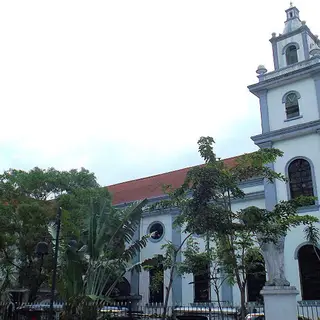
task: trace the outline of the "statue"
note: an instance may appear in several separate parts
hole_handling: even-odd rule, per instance
[[[283,236],[278,239],[277,243],[260,241],[260,245],[265,262],[267,274],[268,274],[268,280],[266,283],[267,286],[290,286],[289,281],[285,278],[284,265],[284,247],[285,237]]]

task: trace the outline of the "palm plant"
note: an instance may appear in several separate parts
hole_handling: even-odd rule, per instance
[[[132,264],[132,260],[139,251],[147,245],[148,235],[144,236],[140,239],[134,241],[133,238],[136,230],[139,226],[142,213],[147,200],[136,202],[124,209],[116,209],[108,205],[108,200],[102,198],[97,201],[91,201],[89,217],[85,225],[88,226],[82,231],[78,241],[72,240],[67,243],[64,239],[61,240],[60,253],[58,260],[61,281],[59,290],[62,297],[73,304],[79,305],[79,300],[88,302],[93,301],[97,304],[105,303],[111,297],[115,287],[122,279],[126,272],[133,269],[141,269],[141,263]],[[48,229],[53,239],[55,239],[55,227],[51,224]]]

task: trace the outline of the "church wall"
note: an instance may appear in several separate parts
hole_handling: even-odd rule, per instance
[[[285,85],[279,88],[270,89],[267,97],[268,103],[269,117],[270,129],[271,131],[280,129],[307,122],[316,120],[315,115],[318,114],[318,108],[316,95],[316,91],[313,79],[304,79],[298,81],[293,84]],[[284,94],[292,90],[296,91],[302,96],[299,100],[300,114],[302,117],[296,120],[286,121],[285,105],[282,101]]]
[[[297,34],[282,40],[281,42],[277,42],[277,48],[279,63],[279,68],[282,68],[287,66],[286,59],[286,55],[282,53],[285,46],[290,43],[298,43],[299,47],[299,50],[297,51],[298,57],[298,61],[302,61],[304,60],[303,41],[301,35],[302,34]]]
[[[141,251],[140,256],[141,261],[144,261],[145,259],[152,258],[155,254],[159,254],[163,253],[161,246],[172,240],[172,217],[170,213],[164,213],[156,215],[152,214],[149,216],[144,216],[141,223],[141,236],[148,234],[148,229],[152,222],[158,221],[162,223],[165,227],[164,235],[162,239],[157,242],[153,242],[149,239],[147,246]],[[142,295],[142,303],[145,304],[149,303],[149,271],[144,271],[140,273],[139,286],[140,295]],[[167,286],[169,277],[169,272],[167,269],[164,276],[164,285]]]
[[[306,35],[307,41],[308,49],[310,49],[312,44],[313,46],[315,43],[314,39],[307,33],[307,37]]]
[[[309,159],[314,167],[313,173],[314,185],[315,186],[314,191],[316,196],[319,197],[319,190],[317,186],[320,182],[320,167],[317,165],[320,161],[320,137],[317,133],[308,136],[298,137],[292,139],[274,143],[274,147],[278,148],[284,152],[284,156],[278,159],[275,165],[275,171],[285,174],[287,163],[292,159],[300,156]],[[300,226],[291,230],[286,236],[284,257],[285,269],[285,273],[288,281],[300,291],[300,279],[298,262],[295,258],[295,252],[300,245],[306,241],[304,232],[303,231],[304,227]],[[287,184],[277,180],[276,185],[277,195],[278,201],[283,200],[289,200],[289,189]],[[301,215],[309,214],[320,218],[319,206],[318,206],[317,201],[315,206],[303,208],[299,210]],[[299,292],[297,299],[301,301],[301,295]]]
[[[194,285],[189,283],[193,281],[193,274],[183,275],[182,284],[182,301],[183,305],[187,305],[193,303],[194,295]],[[256,206],[260,208],[265,208],[265,203],[264,197],[259,198],[245,201],[240,201],[236,203],[232,204],[232,210],[235,211],[251,206]],[[228,301],[233,303],[236,305],[240,305],[240,293],[238,288],[236,285],[231,288],[229,284],[225,283],[224,285],[230,287],[230,290],[225,290],[226,292],[230,291],[230,296],[223,296],[222,289],[221,287],[220,292],[220,299],[224,301]],[[205,250],[205,243],[204,239],[196,237],[194,238],[199,242],[199,247],[203,250]],[[216,301],[217,299],[216,295],[213,288],[211,288],[211,297],[212,301]],[[253,192],[257,190],[261,190],[260,185],[255,187],[249,187]],[[183,235],[181,239],[184,239],[184,235]]]
[[[305,237],[303,230],[304,228],[303,226],[299,226],[288,233],[286,237],[284,254],[285,272],[286,276],[291,285],[295,286],[299,292],[297,299],[298,301],[302,299],[301,296],[300,278],[298,260],[295,259],[295,253],[298,247],[302,244],[306,242]],[[318,216],[319,218],[319,213],[311,212],[309,214]],[[303,213],[306,214],[308,213]]]
[[[275,163],[275,171],[285,174],[286,165],[289,160],[299,155],[309,158],[314,164],[319,162],[320,152],[320,144],[319,135],[314,134],[307,136],[299,137],[289,140],[282,141],[274,143],[273,147],[278,148],[284,152],[284,156]],[[141,260],[152,257],[154,254],[161,253],[161,246],[168,240],[172,240],[174,231],[172,227],[172,213],[168,213],[170,212],[156,215],[144,216],[140,227],[141,236],[148,233],[148,228],[151,223],[155,221],[161,221],[165,227],[165,234],[161,241],[155,243],[150,241],[146,248],[141,251]],[[286,273],[289,281],[300,290],[300,285],[298,263],[294,256],[295,250],[304,241],[303,227],[291,230],[286,239],[285,250],[285,259]],[[265,209],[264,188],[262,184],[256,182],[252,184],[245,184],[241,187],[247,195],[246,199],[233,201],[232,206],[233,212],[249,206],[256,206]],[[181,297],[181,301],[183,305],[188,305],[193,302],[194,296],[194,285],[189,283],[193,281],[193,274],[183,276],[180,283]],[[149,295],[149,273],[145,271],[140,274],[139,284],[139,292],[142,296],[142,303],[148,303]],[[222,297],[222,300],[230,301],[235,305],[240,304],[240,292],[236,285],[229,289],[231,295]],[[277,196],[278,201],[288,199],[287,187],[285,183],[276,182]],[[316,166],[314,172],[317,178],[316,181],[320,179],[320,168]],[[200,238],[196,238],[199,242],[200,246],[204,251],[205,245],[204,240]],[[165,285],[169,282],[168,270],[165,274]],[[170,297],[169,301],[171,305],[175,303],[174,297]],[[216,300],[215,294],[212,289],[212,300]],[[185,238],[186,234],[181,234],[180,242]],[[313,211],[309,213],[319,215],[319,212]],[[180,288],[175,288],[177,292]],[[228,290],[223,291],[228,293]]]

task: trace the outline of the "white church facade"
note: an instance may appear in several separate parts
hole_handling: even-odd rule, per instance
[[[287,183],[281,182],[269,183],[260,178],[241,183],[241,187],[246,194],[245,198],[232,203],[233,212],[251,205],[271,210],[278,201],[285,200],[302,195],[310,195],[320,198],[320,42],[307,26],[305,22],[300,20],[299,11],[296,7],[291,6],[286,12],[285,28],[282,34],[277,35],[273,33],[270,40],[273,52],[274,70],[269,72],[261,65],[257,68],[258,82],[248,87],[249,91],[259,99],[262,133],[251,138],[259,148],[272,147],[282,150],[285,155],[274,163],[273,169],[289,178]],[[285,275],[291,285],[296,287],[300,292],[297,299],[307,301],[320,300],[320,263],[312,247],[306,243],[302,226],[289,231],[285,241]],[[162,185],[167,184],[178,187],[182,184],[189,168],[175,171],[109,186],[108,188],[114,198],[114,205],[124,206],[133,201],[148,198],[151,203],[165,198],[162,191]],[[141,261],[161,252],[161,247],[168,240],[179,246],[185,235],[171,226],[179,211],[172,210],[163,212],[150,212],[143,217],[137,237],[158,230],[159,237],[150,241],[137,258]],[[175,279],[169,301],[171,305],[187,305],[198,302],[216,301],[214,291],[208,283],[194,284],[194,276],[190,274]],[[150,291],[149,284],[152,274],[149,270],[141,273],[134,273],[129,276],[132,294],[140,295],[144,305],[153,302],[163,303],[164,289],[155,294]],[[240,293],[237,287],[224,283],[219,291],[221,300],[236,305],[240,305]],[[247,301],[254,301],[258,296],[262,284],[248,282]],[[319,202],[317,199],[314,204],[300,209],[299,214],[310,214],[320,218]],[[169,276],[165,270],[163,279],[165,288],[169,280]],[[234,162],[235,158],[223,160],[228,163]]]

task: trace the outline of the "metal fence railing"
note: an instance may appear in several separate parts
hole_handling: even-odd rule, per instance
[[[297,311],[298,309],[299,320],[320,320],[320,301],[300,301],[298,302]]]
[[[87,305],[83,308],[80,306],[75,306],[71,311],[70,307],[66,312],[67,306],[60,302],[54,303],[54,320],[97,320],[111,319],[120,320],[134,320],[138,319],[147,320],[157,320],[162,318],[164,311],[163,304],[149,304],[143,305],[139,304],[119,303],[106,304],[102,308],[95,305]],[[193,303],[187,306],[171,306],[167,308],[166,319],[169,320],[240,320],[240,308],[231,305],[227,303],[221,304],[212,303],[200,304]],[[50,308],[49,304],[23,304],[19,305],[11,303],[0,303],[0,320],[51,320]],[[320,320],[320,301],[304,302],[298,302],[297,310],[298,320]],[[264,309],[262,305],[257,305],[248,303],[246,307],[247,320],[265,320],[264,315]]]
[[[98,307],[95,305],[86,305],[85,307],[75,306],[72,310],[68,306],[58,302],[54,304],[54,315],[55,319],[71,319],[84,320],[88,319],[92,320],[97,319],[115,319],[120,320],[141,319],[152,320],[161,319],[164,314],[164,308],[163,304],[155,304],[157,303],[142,305],[137,304],[115,303]],[[240,308],[231,305],[226,303],[222,304],[211,303],[201,304],[194,303],[187,306],[169,306],[166,311],[166,319],[175,320],[213,320],[217,319],[230,320],[239,320]],[[50,308],[49,304],[26,304],[16,305],[12,303],[4,304],[0,304],[0,320],[48,320],[52,319],[50,312]],[[263,307],[248,305],[246,309],[246,314],[255,314],[263,315]]]

